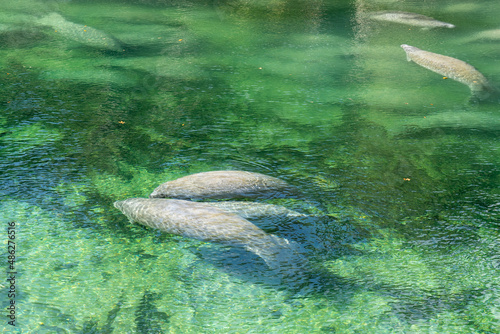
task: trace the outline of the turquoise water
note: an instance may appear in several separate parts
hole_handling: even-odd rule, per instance
[[[1,0],[0,5],[0,83],[2,110],[0,117],[0,169],[2,260],[8,272],[7,222],[16,222],[16,327],[10,326],[6,315],[0,322],[2,331],[30,333],[496,333],[500,332],[500,105],[497,101],[471,102],[469,88],[407,61],[401,43],[464,60],[479,69],[495,86],[500,87],[499,25],[500,7],[496,1],[168,1],[164,0],[66,1]],[[197,172],[225,169],[246,170],[278,177],[301,189],[303,197],[267,201],[307,213],[324,212],[331,217],[254,222],[263,225],[276,224],[273,233],[301,244],[313,268],[309,282],[300,286],[275,276],[259,258],[240,250],[166,234],[129,223],[112,202],[132,197],[146,197],[158,184]],[[87,44],[82,39],[63,34],[63,27],[40,26],[39,18],[55,11],[71,24],[87,25],[119,40],[123,51]],[[400,10],[424,14],[456,25],[455,29],[426,29],[398,24],[368,21],[362,13],[380,10]],[[7,315],[9,284],[0,282],[0,305]]]

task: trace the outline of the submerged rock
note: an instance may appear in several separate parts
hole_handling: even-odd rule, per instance
[[[190,199],[194,200],[201,199],[223,199],[246,198],[266,198],[281,197],[296,193],[296,191],[291,185],[280,179],[262,174],[244,171],[216,171],[204,172],[190,175],[171,181],[165,183],[159,186],[150,194],[149,198],[165,198]]]
[[[448,78],[461,82],[469,87],[473,95],[481,100],[489,98],[496,90],[480,72],[472,66],[465,62],[454,58],[422,50],[413,46],[402,44],[401,46],[406,53],[408,61],[412,61],[421,66]]]
[[[123,51],[123,48],[120,42],[114,37],[97,29],[69,21],[57,13],[51,13],[38,19],[35,22],[40,25],[48,26],[54,29],[55,32],[67,38],[75,41],[95,48],[111,50],[112,51]]]

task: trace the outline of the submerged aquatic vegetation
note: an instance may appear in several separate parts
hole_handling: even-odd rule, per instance
[[[475,41],[474,48],[464,49],[460,41],[472,25],[461,11],[453,22],[459,28],[423,32],[419,29],[366,29],[351,17],[356,10],[351,1],[324,3],[223,1],[218,3],[182,1],[35,2],[23,0],[2,3],[0,40],[7,42],[0,51],[2,67],[0,82],[4,111],[0,117],[1,221],[15,221],[18,227],[19,319],[21,330],[43,332],[249,332],[438,333],[499,332],[498,240],[500,163],[496,104],[467,104],[467,89],[458,83],[425,80],[425,72],[401,58],[400,43],[423,46],[476,64],[493,83],[499,80],[491,41]],[[301,244],[314,273],[302,286],[283,285],[258,257],[235,249],[153,231],[127,222],[111,203],[130,197],[146,197],[161,183],[194,173],[226,169],[251,171],[276,176],[298,187],[305,196],[265,201],[313,215],[325,212],[333,217],[266,219],[272,233]],[[103,51],[23,29],[29,28],[23,18],[55,11],[78,22],[89,22],[125,42],[124,52]],[[500,9],[491,1],[482,1],[478,7],[466,7],[492,30]],[[398,2],[399,9],[413,11],[414,3]],[[433,4],[433,11],[447,10],[448,6]],[[373,3],[370,9],[383,10],[384,5]]]
[[[137,333],[145,334],[154,333],[163,333],[162,327],[164,327],[169,321],[170,316],[164,312],[159,311],[155,305],[156,300],[158,300],[158,294],[149,291],[145,291],[135,313],[136,317],[136,329]]]

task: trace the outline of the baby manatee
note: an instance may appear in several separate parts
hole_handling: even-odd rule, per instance
[[[401,46],[406,53],[408,61],[412,61],[419,65],[443,76],[460,82],[468,86],[474,96],[481,100],[487,99],[492,93],[497,92],[495,88],[491,86],[487,79],[477,70],[472,66],[465,62],[451,57],[438,54],[422,50],[413,46],[402,44]]]
[[[168,233],[210,242],[214,242],[226,245],[241,247],[261,257],[271,269],[284,269],[294,271],[299,271],[306,260],[298,253],[295,244],[285,239],[266,233],[251,222],[235,214],[217,208],[205,203],[173,199],[156,199],[133,198],[115,202],[114,206],[127,216],[130,220]]]
[[[171,198],[196,200],[205,199],[223,199],[246,198],[268,198],[281,197],[294,194],[296,191],[291,185],[280,179],[262,174],[244,171],[226,170],[228,171],[213,171],[194,174],[161,184],[150,194],[149,198]]]
[[[120,42],[112,36],[106,33],[91,27],[81,24],[74,23],[67,20],[59,14],[54,12],[35,20],[37,24],[51,27],[57,33],[64,37],[89,46],[100,49],[105,49],[119,52],[124,50]]]
[[[456,27],[452,24],[436,20],[430,17],[415,13],[399,11],[381,11],[379,12],[373,12],[368,14],[370,18],[375,20],[382,21],[394,22],[408,25],[420,27],[424,29],[437,28],[439,27],[452,28]]]
[[[245,219],[253,219],[275,217],[289,218],[308,217],[308,215],[300,213],[282,206],[257,202],[241,201],[223,201],[221,202],[205,202],[205,203],[228,212],[234,213]]]
[[[238,215],[246,219],[276,218],[324,218],[328,217],[336,219],[339,215],[335,214],[322,213],[316,214],[305,214],[287,208],[283,206],[271,204],[249,201],[223,201],[221,202],[203,202],[205,203],[218,208]]]

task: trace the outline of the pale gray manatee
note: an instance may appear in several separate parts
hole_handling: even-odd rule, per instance
[[[372,12],[367,15],[372,19],[380,21],[396,22],[397,23],[420,27],[426,29],[442,27],[448,28],[452,28],[456,27],[452,24],[436,20],[430,17],[423,15],[415,13],[399,11],[382,11],[378,12]]]
[[[220,202],[203,202],[205,203],[228,212],[234,213],[246,219],[255,219],[271,217],[296,218],[305,217],[309,217],[309,215],[300,213],[282,206],[264,203],[245,201],[224,201]]]
[[[171,198],[196,200],[203,199],[223,199],[246,198],[266,198],[281,197],[285,195],[295,194],[296,190],[291,185],[280,179],[262,174],[244,171],[226,170],[228,171],[216,171],[204,172],[190,175],[164,183],[159,186],[150,194],[149,198]]]
[[[487,99],[492,93],[496,93],[496,90],[480,72],[472,66],[465,62],[454,58],[422,50],[413,46],[402,44],[401,46],[406,53],[408,61],[412,61],[421,66],[448,78],[461,82],[469,87],[473,95],[481,100]]]
[[[466,129],[486,131],[500,131],[500,115],[497,111],[486,112],[465,110],[467,111],[459,111],[454,110],[450,111],[446,111],[424,116],[407,116],[397,121],[392,122],[388,129],[395,134],[413,133],[425,129],[437,128],[448,129]]]
[[[119,41],[114,37],[106,33],[91,27],[81,24],[71,22],[67,20],[59,14],[54,12],[35,20],[37,24],[51,27],[57,33],[64,37],[75,41],[95,48],[111,50],[112,51],[123,51],[123,47]]]
[[[214,242],[230,246],[241,247],[261,257],[272,270],[282,269],[289,273],[300,273],[307,262],[299,252],[296,244],[285,239],[266,233],[251,222],[235,214],[217,208],[206,203],[195,202],[173,199],[156,199],[132,198],[121,201],[117,201],[113,204],[132,221],[160,230],[164,232],[209,242]]]
[[[475,36],[477,39],[481,39],[492,40],[496,41],[500,40],[500,29],[492,29],[490,30],[483,31],[481,32],[476,34]]]
[[[237,214],[243,218],[248,219],[275,218],[327,218],[325,217],[337,218],[339,215],[322,213],[318,214],[305,214],[287,208],[283,206],[271,204],[249,201],[223,201],[221,202],[203,202],[205,203],[226,211]]]
[[[490,29],[492,30],[487,30],[479,32],[463,39],[459,42],[465,43],[474,42],[482,40],[489,41],[500,41],[500,29]]]

